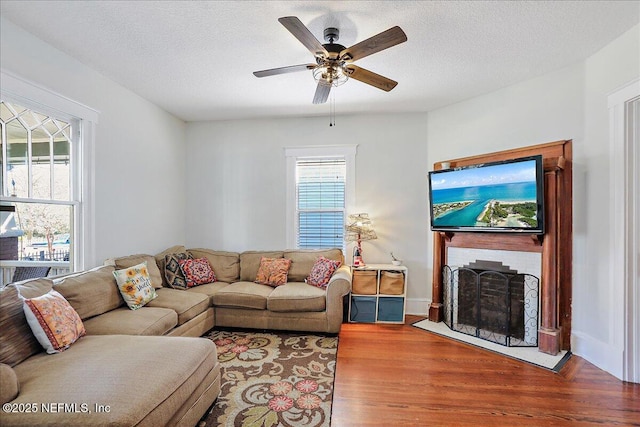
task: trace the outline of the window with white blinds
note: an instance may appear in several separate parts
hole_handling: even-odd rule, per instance
[[[287,164],[287,246],[293,248],[319,249],[324,248],[344,248],[344,222],[349,211],[353,209],[355,190],[355,163],[356,145],[293,147],[285,149]]]
[[[344,158],[322,159],[311,158],[307,159],[296,159],[296,184],[298,229],[297,238],[297,247],[302,248],[329,248],[342,247],[344,238],[345,198],[346,162]]]

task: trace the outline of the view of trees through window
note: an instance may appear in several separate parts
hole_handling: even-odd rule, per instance
[[[2,100],[0,104],[0,127],[2,134],[0,161],[1,170],[0,179],[2,191],[2,227],[0,235],[3,244],[2,259],[69,261],[73,231],[73,219],[76,202],[73,197],[71,124],[48,115]]]

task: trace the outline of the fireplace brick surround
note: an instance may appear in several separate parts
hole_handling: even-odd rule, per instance
[[[550,354],[556,354],[561,350],[570,350],[572,281],[572,140],[562,140],[543,144],[471,157],[448,160],[450,167],[458,167],[535,155],[542,155],[544,167],[545,234],[535,235],[512,233],[448,232],[434,232],[434,253],[432,291],[432,302],[429,308],[429,320],[439,322],[443,320],[443,267],[449,263],[448,256],[450,248],[464,248],[487,249],[494,251],[505,251],[528,252],[538,254],[540,261],[540,323],[538,333],[538,345],[539,351]],[[442,162],[434,163],[434,170],[442,169]],[[468,258],[465,262],[474,261]]]

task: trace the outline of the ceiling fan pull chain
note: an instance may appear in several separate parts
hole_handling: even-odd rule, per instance
[[[331,96],[330,105],[330,126],[334,126],[334,105],[335,99],[334,95]]]
[[[330,103],[330,122],[329,126],[332,127],[336,126],[335,125],[335,96],[332,92]]]

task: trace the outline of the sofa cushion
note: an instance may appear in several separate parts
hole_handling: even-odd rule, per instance
[[[124,301],[117,287],[113,272],[116,269],[112,266],[102,266],[83,272],[69,275],[59,278],[53,279],[54,289],[64,296],[64,297],[72,306],[83,320],[106,312],[122,306]]]
[[[2,424],[11,425],[99,426],[150,426],[181,425],[177,420],[170,422],[174,416],[184,410],[183,406],[190,396],[198,394],[203,382],[213,372],[215,377],[219,372],[215,346],[210,340],[199,338],[172,337],[92,336],[88,336],[76,343],[71,351],[64,352],[52,357],[43,354],[30,359],[14,369],[21,383],[21,391],[15,403],[37,402],[42,403],[52,402],[75,403],[77,410],[62,411],[55,413],[2,413]],[[109,411],[96,412],[94,404],[109,405]],[[87,404],[92,413],[82,413],[81,403]]]
[[[15,284],[7,286],[0,290],[0,363],[4,363],[10,366],[14,366],[33,355],[42,352],[42,348],[31,331],[26,319],[23,307],[23,301]],[[37,279],[40,280],[49,280],[47,279]]]
[[[286,258],[291,259],[292,263],[289,272],[289,281],[298,282],[303,282],[309,275],[313,266],[318,258],[318,257],[323,256],[328,259],[344,262],[343,254],[341,249],[335,248],[337,249],[315,250],[307,250],[303,249],[291,250],[285,250],[283,256]]]
[[[84,324],[88,335],[109,335],[113,334],[134,335],[163,335],[177,326],[178,318],[177,312],[169,308],[151,307],[145,307],[138,310],[131,310],[125,307],[118,308],[98,316],[85,320]]]
[[[204,258],[187,259],[179,260],[179,266],[185,278],[188,287],[192,287],[208,283],[211,283],[217,281],[215,275],[207,259],[203,257]]]
[[[116,279],[118,288],[125,302],[131,310],[135,310],[142,307],[152,300],[157,297],[155,289],[151,284],[151,280],[147,268],[147,260],[128,268],[120,270],[115,270],[113,273]]]
[[[157,289],[163,287],[162,273],[161,272],[157,265],[155,257],[147,254],[139,254],[116,258],[112,260],[108,260],[107,264],[111,263],[118,269],[126,269],[146,261],[147,263],[147,268],[152,286]]]
[[[41,278],[33,280],[28,280],[20,282],[14,283],[21,297],[26,298],[35,298],[45,294],[49,292],[53,287],[53,281],[48,278]]]
[[[15,372],[9,365],[0,362],[0,384],[2,384],[2,387],[0,387],[0,404],[3,404],[13,400],[18,396],[20,387],[18,379]]]
[[[235,252],[217,251],[207,249],[197,248],[195,249],[188,249],[187,252],[194,258],[206,258],[211,266],[216,276],[216,280],[229,283],[237,281],[240,276],[239,254]]]
[[[195,287],[190,288],[185,291],[188,293],[194,293],[206,295],[211,300],[210,305],[213,305],[211,298],[222,289],[228,286],[232,285],[226,282],[216,281],[217,282],[202,285]]]
[[[78,314],[59,292],[53,290],[41,296],[34,298],[29,298],[24,300],[24,310],[27,321],[34,335],[38,341],[47,352],[51,354],[62,352],[86,333],[83,323]]]
[[[287,282],[288,271],[291,264],[291,260],[284,258],[270,258],[262,257],[255,280],[256,283],[277,287],[283,285]]]
[[[326,308],[326,290],[305,283],[297,282],[289,282],[286,284],[275,288],[268,297],[267,304],[267,310],[277,312],[305,312],[324,311]]]
[[[186,253],[186,248],[182,245],[177,245],[170,247],[159,253],[154,256],[157,265],[162,277],[163,281],[163,286],[167,287],[169,285],[166,280],[164,275],[165,267],[165,259],[166,255],[178,253]]]
[[[245,308],[262,310],[266,309],[268,297],[274,289],[270,286],[259,284],[253,282],[239,281],[220,289],[217,293],[212,296],[212,301],[214,306]]]
[[[146,307],[159,307],[172,309],[176,312],[178,317],[177,321],[178,325],[182,325],[205,311],[210,306],[208,296],[204,294],[190,293],[175,289],[164,288],[157,290],[157,298],[147,304]]]
[[[283,258],[283,251],[247,251],[240,254],[240,281],[255,281],[262,257],[271,258]]]
[[[190,259],[191,255],[185,252],[181,253],[174,253],[165,255],[163,275],[167,286],[176,289],[185,289],[188,287],[186,278],[180,266],[180,261],[183,260]]]

